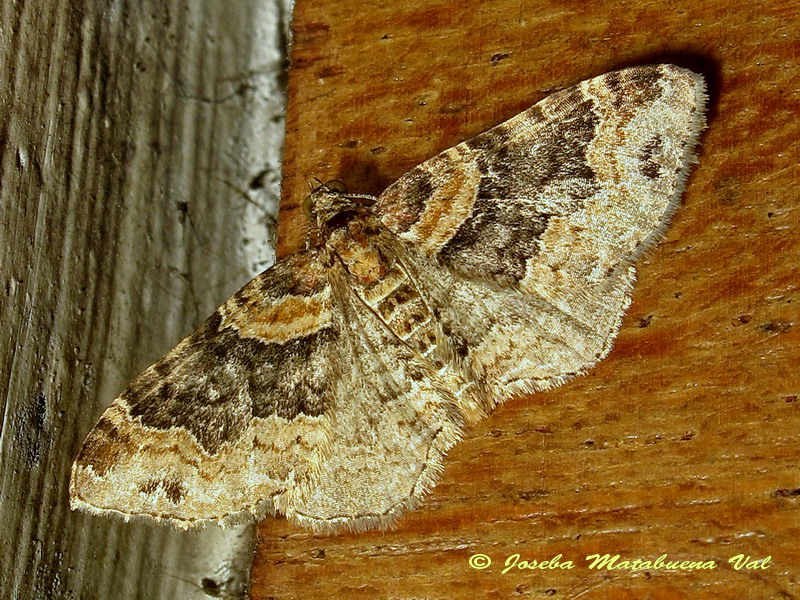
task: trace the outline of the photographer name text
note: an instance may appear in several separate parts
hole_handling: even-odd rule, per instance
[[[591,554],[584,558],[586,568],[594,570],[621,571],[642,571],[657,570],[680,571],[709,570],[716,569],[719,565],[717,560],[709,559],[672,559],[665,553],[655,559],[624,558],[617,554]],[[577,566],[573,560],[566,560],[561,553],[547,560],[525,559],[519,554],[513,554],[505,557],[501,573],[506,574],[515,570],[540,570],[573,569]],[[737,554],[726,561],[736,571],[766,569],[771,567],[771,556],[757,558],[742,554]],[[490,569],[494,561],[487,554],[472,554],[469,560],[469,567],[478,570]]]

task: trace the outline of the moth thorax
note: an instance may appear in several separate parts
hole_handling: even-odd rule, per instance
[[[348,226],[338,227],[329,232],[329,236],[326,244],[340,259],[351,276],[361,285],[368,285],[377,280],[382,276],[385,270],[383,265],[384,261],[379,250],[365,232],[361,221],[352,221]]]

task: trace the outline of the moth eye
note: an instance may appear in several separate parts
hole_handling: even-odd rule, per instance
[[[312,216],[312,199],[311,195],[304,197],[302,205],[302,209],[306,217],[310,219]]]
[[[342,193],[347,193],[348,189],[344,182],[340,180],[332,180],[325,183],[325,187],[329,190],[333,192]]]

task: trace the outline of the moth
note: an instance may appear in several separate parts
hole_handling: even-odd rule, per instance
[[[334,184],[316,186],[305,204],[311,223],[305,250],[281,260],[247,284],[177,346],[139,376],[114,400],[87,438],[73,466],[70,487],[71,506],[97,514],[143,515],[184,528],[211,522],[230,524],[247,517],[278,513],[317,532],[390,526],[404,510],[414,507],[437,482],[447,452],[471,426],[508,397],[552,388],[587,370],[609,352],[631,298],[636,259],[661,236],[681,197],[704,123],[705,83],[700,75],[672,64],[634,67],[604,74],[553,94],[513,118],[414,167],[377,197],[349,193]]]

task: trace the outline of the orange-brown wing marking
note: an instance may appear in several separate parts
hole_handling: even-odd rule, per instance
[[[326,456],[330,435],[330,404],[331,356],[340,334],[331,320],[331,298],[327,274],[315,252],[304,252],[282,260],[247,284],[174,349],[136,378],[108,409],[90,433],[74,465],[70,491],[73,505],[97,512],[117,512],[125,515],[144,514],[185,527],[207,520],[228,521],[243,511],[261,513],[275,509],[271,498],[308,489]]]

